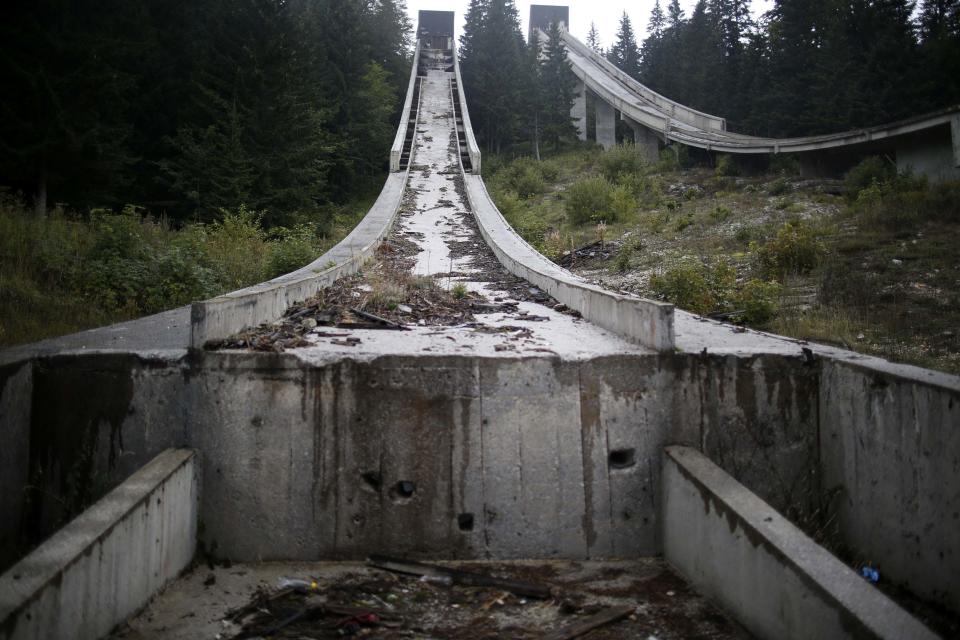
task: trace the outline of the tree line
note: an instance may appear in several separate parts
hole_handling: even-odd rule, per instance
[[[460,65],[471,119],[478,141],[486,150],[499,153],[520,143],[530,146],[534,155],[538,155],[541,141],[557,146],[574,132],[570,111],[574,95],[575,80],[561,38],[560,25],[552,25],[542,43],[536,34],[526,43],[521,30],[519,17],[514,0],[471,0],[465,18],[465,26],[459,42]]]
[[[657,92],[688,106],[726,118],[731,131],[779,137],[820,134],[885,123],[960,103],[960,0],[864,0],[777,0],[771,10],[757,20],[751,17],[749,0],[699,0],[688,17],[678,0],[657,0],[650,16],[645,39],[639,40],[628,15],[624,13],[617,33],[605,50],[596,27],[591,24],[586,43],[613,63]],[[461,65],[468,102],[478,140],[492,152],[536,143],[546,130],[554,141],[573,134],[568,116],[574,82],[558,43],[524,43],[516,7],[512,0],[471,0],[460,42]]]
[[[625,13],[607,58],[657,92],[688,106],[727,118],[729,128],[736,131],[778,137],[818,134],[885,123],[960,103],[960,0],[890,0],[776,0],[772,9],[756,21],[751,16],[747,0],[699,0],[688,18],[677,0],[669,0],[665,9],[657,0],[649,18],[647,38],[638,46],[629,18]]]
[[[207,221],[242,205],[264,213],[267,224],[288,224],[322,215],[325,206],[353,197],[383,175],[409,72],[412,32],[404,0],[47,0],[43,2],[10,1],[0,11],[0,187],[25,194],[42,214],[50,203],[66,203],[79,209],[136,203],[175,219]]]

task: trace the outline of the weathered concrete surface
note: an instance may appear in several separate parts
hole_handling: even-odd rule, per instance
[[[664,459],[664,557],[698,588],[724,606],[753,633],[768,639],[846,638],[933,639],[937,637],[887,597],[814,542],[774,510],[697,451],[683,447],[668,447]]]
[[[3,483],[0,517],[5,542],[3,567],[49,536],[63,524],[166,448],[183,445],[187,438],[186,427],[190,398],[188,377],[182,361],[166,361],[121,354],[94,354],[39,359],[22,365],[16,375],[7,379],[6,390],[0,397],[0,432],[3,438],[2,456],[10,461],[2,465]]]
[[[199,490],[193,451],[168,449],[0,577],[0,638],[7,640],[98,639],[139,609],[166,583],[177,576],[192,561],[196,539]]]
[[[466,137],[467,148],[472,167],[472,173],[479,175],[481,171],[481,163],[482,159],[480,150],[476,140],[467,106],[467,102],[459,63],[459,59],[456,48],[456,41],[454,38],[452,42],[453,47],[454,73],[457,83],[457,90],[455,98],[459,100],[460,111],[463,121],[463,126]]]
[[[578,139],[582,141],[587,141],[587,119],[586,88],[582,81],[577,80],[574,89],[574,101],[571,107],[571,118],[576,129]]]
[[[903,139],[897,143],[894,151],[898,171],[925,176],[930,182],[937,183],[960,179],[960,113],[952,120],[949,134],[946,125],[940,128],[928,130]]]
[[[465,181],[467,194],[482,235],[500,262],[509,271],[535,285],[569,307],[577,310],[590,322],[649,348],[659,351],[668,351],[674,348],[673,305],[613,293],[591,284],[561,268],[537,252],[513,230],[493,203],[480,176],[467,175]]]
[[[826,361],[819,383],[820,451],[824,488],[840,491],[836,503],[841,542],[878,565],[886,581],[903,584],[916,593],[960,612],[960,390],[919,384],[904,378],[881,374],[873,369],[843,362]]]
[[[596,142],[605,150],[616,146],[616,117],[614,108],[615,107],[601,99],[595,99],[594,102],[596,118],[595,127],[596,127],[595,136]]]
[[[340,558],[361,558],[376,551],[438,557],[481,558],[630,556],[655,553],[659,546],[656,509],[658,474],[655,461],[666,431],[657,408],[669,380],[622,356],[589,363],[547,358],[384,357],[370,362],[339,361],[320,368],[306,367],[294,356],[209,353],[204,371],[196,380],[202,401],[193,414],[205,425],[196,443],[204,457],[204,538],[208,548],[234,560]],[[630,460],[619,461],[611,452],[631,450]],[[237,520],[257,524],[252,527],[236,528]]]
[[[32,365],[28,363],[0,367],[0,466],[0,572],[11,564],[21,555],[20,524],[24,509],[23,488],[27,486],[29,477],[29,429],[23,428],[31,423]]]

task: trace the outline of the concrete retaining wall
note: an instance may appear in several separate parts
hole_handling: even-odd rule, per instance
[[[758,637],[779,640],[817,638],[869,638],[931,640],[937,637],[887,597],[814,542],[774,510],[697,451],[683,447],[668,447],[664,460],[663,491],[663,555],[700,590],[732,612],[739,621]]]
[[[482,235],[499,260],[511,273],[527,280],[569,307],[580,312],[584,318],[597,325],[657,351],[669,351],[674,348],[673,305],[616,294],[593,285],[559,267],[540,254],[521,238],[506,221],[492,201],[480,176],[466,175],[465,182],[467,195]]]
[[[207,353],[205,371],[195,379],[201,399],[193,416],[204,428],[197,432],[196,447],[203,452],[205,543],[232,560],[333,557],[358,559],[375,552],[454,558],[593,557],[650,555],[659,550],[657,511],[660,452],[666,432],[661,404],[670,393],[670,377],[660,373],[660,358],[605,358],[587,362],[564,362],[554,358],[383,357],[371,362],[338,361],[318,368],[306,367],[290,356]]]
[[[158,360],[127,355],[102,353],[38,359],[0,369],[10,374],[0,379],[0,489],[0,534],[5,542],[0,549],[0,572],[165,449],[186,443],[190,396],[189,374],[183,361]]]
[[[4,640],[97,640],[144,605],[161,588],[191,563],[195,548],[199,494],[194,453],[186,450],[168,450],[149,463],[0,577],[0,637]]]
[[[835,505],[839,526],[840,542],[877,566],[886,581],[902,584],[916,593],[960,612],[960,381],[955,377],[902,366],[928,378],[929,382],[847,362],[828,360],[822,364],[819,400],[820,428],[820,454],[823,488],[839,492]]]

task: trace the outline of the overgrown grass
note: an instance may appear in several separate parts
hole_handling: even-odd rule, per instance
[[[57,209],[45,218],[38,218],[11,196],[0,198],[0,347],[25,343],[174,308],[286,273],[309,263],[352,228],[365,210],[362,205],[338,211],[326,236],[311,224],[264,229],[260,214],[242,207],[236,211],[223,211],[216,223],[192,224],[176,230],[162,217],[155,217],[138,207],[129,205],[119,212],[97,209],[84,215]]]

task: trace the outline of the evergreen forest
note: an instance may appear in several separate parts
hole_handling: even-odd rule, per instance
[[[0,11],[0,186],[20,195],[41,214],[58,202],[78,211],[97,206],[118,209],[130,202],[175,221],[214,221],[222,210],[236,210],[242,205],[263,214],[266,226],[318,220],[331,203],[343,202],[381,182],[409,73],[411,26],[403,0],[45,0],[38,2],[11,0]]]
[[[755,20],[751,15],[749,0],[698,0],[689,16],[677,0],[657,1],[648,20],[646,39],[641,40],[626,11],[604,47],[604,36],[592,25],[586,43],[636,79],[667,97],[694,108],[727,118],[729,130],[748,134],[781,137],[826,133],[890,122],[960,103],[960,0],[776,0],[772,10]],[[478,138],[488,150],[498,151],[536,139],[536,112],[546,104],[559,113],[565,94],[544,95],[545,82],[536,82],[535,56],[526,52],[513,0],[471,0],[460,48],[465,87]]]

